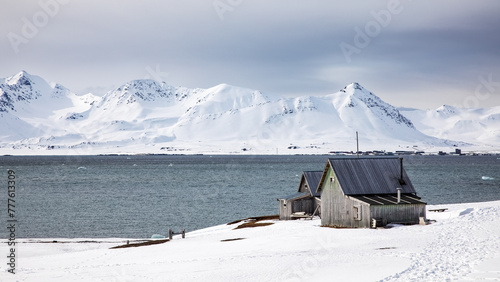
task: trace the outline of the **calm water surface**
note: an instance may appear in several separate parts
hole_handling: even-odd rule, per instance
[[[1,221],[7,223],[7,169],[16,171],[16,215],[19,227],[15,234],[21,238],[91,238],[114,237],[149,238],[153,234],[168,234],[169,227],[178,232],[184,228],[189,231],[252,216],[278,214],[277,198],[297,191],[302,170],[323,170],[327,156],[198,156],[4,156],[0,157],[0,169],[4,192],[0,192],[0,203],[4,203]],[[493,156],[404,156],[405,168],[420,196],[429,204],[441,204],[500,200],[500,158]],[[5,239],[7,232],[2,228],[0,234]],[[483,180],[482,176],[492,177],[492,180]]]

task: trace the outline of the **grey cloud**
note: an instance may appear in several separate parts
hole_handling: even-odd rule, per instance
[[[162,72],[168,73],[168,83],[190,87],[209,87],[224,82],[283,95],[322,95],[334,92],[353,81],[358,81],[389,102],[416,105],[420,107],[436,107],[447,98],[464,99],[477,83],[478,75],[492,75],[500,81],[500,74],[497,68],[499,61],[499,19],[496,14],[500,5],[493,1],[442,1],[435,3],[400,0],[399,5],[400,13],[391,14],[388,25],[380,25],[380,31],[348,61],[340,46],[343,42],[355,46],[356,30],[364,30],[368,24],[377,21],[374,15],[386,10],[394,1],[371,1],[367,4],[347,3],[340,1],[300,1],[296,0],[264,1],[220,1],[229,5],[237,3],[221,15],[214,7],[215,1],[91,1],[70,1],[26,44],[19,46],[20,52],[15,55],[6,36],[2,36],[0,47],[2,62],[0,76],[4,77],[15,73],[22,69],[62,83],[75,91],[121,84],[130,79],[142,78],[147,75],[147,68],[159,66]],[[23,17],[30,18],[41,8],[32,2],[28,8],[12,0],[9,4],[10,13],[2,12],[0,34],[5,35],[12,31],[20,33]],[[423,100],[422,93],[427,93],[430,88],[444,94]],[[409,86],[405,99],[401,99],[401,91],[394,91]]]

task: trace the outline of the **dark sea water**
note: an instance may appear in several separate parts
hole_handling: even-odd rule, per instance
[[[150,156],[0,156],[0,183],[4,183],[0,195],[1,220],[6,226],[8,218],[7,208],[7,172],[10,168],[16,172],[16,205],[15,210],[18,227],[15,234],[19,238],[102,238],[106,237],[147,238],[154,234],[167,235],[169,229],[190,231],[252,216],[278,214],[278,198],[296,192],[302,171],[323,169],[329,156],[172,156],[157,155]],[[443,204],[500,200],[500,159],[496,156],[404,156],[405,167],[419,195],[429,204]],[[1,228],[0,237],[8,236],[6,228]],[[482,175],[495,179],[483,180]]]

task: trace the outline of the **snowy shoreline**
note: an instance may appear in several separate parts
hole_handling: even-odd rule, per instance
[[[73,239],[56,238],[52,239],[17,239],[17,261],[16,274],[7,273],[7,263],[0,264],[0,281],[106,281],[113,280],[140,281],[301,281],[307,279],[350,281],[439,281],[454,279],[467,281],[490,280],[500,281],[500,201],[488,202],[438,205],[429,205],[426,210],[448,208],[443,212],[427,212],[427,218],[437,221],[429,225],[395,226],[389,229],[337,229],[320,227],[320,219],[287,221],[270,220],[260,221],[270,225],[252,228],[234,229],[238,224],[214,226],[186,233],[185,240],[176,234],[173,240],[159,245],[119,249],[109,249],[131,239],[116,238],[94,239],[77,238]],[[5,239],[1,241],[1,254],[8,255],[8,247]],[[34,243],[40,240],[47,243]]]
[[[243,145],[238,146],[231,143],[204,147],[188,146],[184,143],[182,147],[178,146],[174,144],[175,149],[171,151],[158,149],[159,146],[137,146],[109,148],[110,147],[100,148],[72,149],[48,149],[43,147],[28,149],[11,149],[0,147],[0,156],[8,157],[9,156],[130,156],[153,155],[178,156],[215,155],[248,156],[307,155],[352,156],[357,156],[352,148],[337,151],[319,147],[313,148],[307,148],[307,146],[299,146],[295,149],[287,149],[287,145],[283,144],[278,148],[246,148],[242,150],[245,146]],[[382,155],[400,156],[413,155],[436,156],[441,152],[448,156],[461,156],[453,151],[457,148],[453,147],[438,147],[428,148],[420,151],[405,147],[401,148],[392,146],[384,147],[381,146],[368,149],[365,147],[360,150],[361,154],[365,152],[375,155],[376,152]],[[461,150],[462,154],[468,156],[478,156],[487,155],[500,156],[500,149],[481,146],[472,146]]]

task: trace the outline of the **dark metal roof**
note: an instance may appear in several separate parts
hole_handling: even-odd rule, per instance
[[[311,190],[312,196],[316,197],[320,197],[320,193],[316,190],[318,190],[319,183],[321,179],[323,172],[324,171],[304,171],[303,174],[303,178],[305,178],[305,180],[310,190]]]
[[[371,205],[397,205],[397,195],[393,194],[391,195],[361,195],[352,196],[350,197]],[[402,194],[400,204],[427,204],[418,197],[414,195],[408,194]]]
[[[405,183],[403,185],[399,182],[401,171],[400,159],[396,158],[329,158],[325,172],[331,165],[336,175],[340,185],[345,195],[365,195],[388,194],[393,194],[397,193],[397,188],[402,188],[401,193],[415,194],[416,192],[407,174],[403,168],[403,179]]]
[[[283,199],[287,201],[291,200],[295,200],[303,198],[310,196],[311,195],[307,192],[300,192],[284,197],[279,198],[276,200],[281,200]]]

